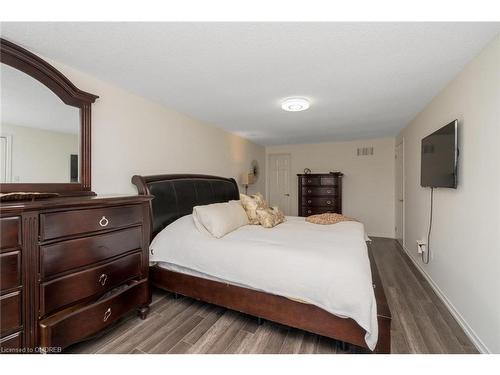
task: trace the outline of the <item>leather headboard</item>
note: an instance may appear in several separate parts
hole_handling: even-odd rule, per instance
[[[133,176],[132,183],[136,185],[140,195],[151,195],[155,197],[150,204],[150,209],[152,228],[152,238],[159,232],[168,225],[179,218],[186,215],[191,214],[194,206],[214,203],[225,202],[232,200],[239,200],[239,191],[236,181],[232,178],[227,178],[207,175],[187,174],[171,174],[169,175],[139,176],[137,175]]]

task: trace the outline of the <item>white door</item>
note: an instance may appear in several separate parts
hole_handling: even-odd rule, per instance
[[[290,215],[290,154],[269,154],[269,200],[270,206],[278,206],[283,211],[285,215]]]
[[[396,221],[395,228],[395,233],[396,239],[403,247],[404,229],[404,145],[405,144],[401,143],[396,146],[395,154],[396,160],[396,169],[395,173],[396,183],[395,189],[396,201],[396,209],[395,216]]]

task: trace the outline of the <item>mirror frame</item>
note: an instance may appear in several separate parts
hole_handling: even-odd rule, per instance
[[[25,73],[43,84],[61,99],[63,103],[80,109],[80,176],[78,183],[0,183],[0,192],[4,193],[13,192],[53,192],[62,195],[96,195],[91,190],[91,104],[95,102],[98,96],[80,90],[60,72],[51,65],[36,55],[10,41],[0,38],[0,62]]]

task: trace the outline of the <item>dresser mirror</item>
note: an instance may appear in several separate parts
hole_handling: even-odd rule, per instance
[[[51,91],[43,84],[22,72],[2,63],[0,67],[1,99],[1,147],[2,157],[0,181],[4,183],[79,183],[79,167],[77,162],[79,154],[80,121],[78,108],[66,105]]]
[[[44,60],[12,42],[1,39],[1,49],[0,82],[1,86],[0,131],[1,150],[0,161],[0,189],[2,193],[13,192],[49,192],[64,195],[92,195],[90,181],[90,138],[91,104],[96,100],[97,96],[79,90],[63,75]]]

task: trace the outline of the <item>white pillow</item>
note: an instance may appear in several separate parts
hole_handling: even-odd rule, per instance
[[[201,232],[207,233],[216,238],[220,238],[230,232],[235,230],[240,227],[248,224],[248,217],[240,201],[231,201],[226,203],[218,203],[200,206],[195,206],[193,209],[193,219],[196,226]]]

